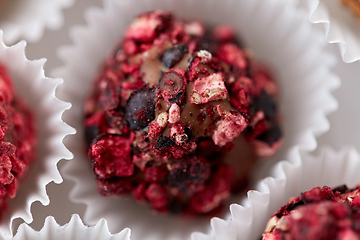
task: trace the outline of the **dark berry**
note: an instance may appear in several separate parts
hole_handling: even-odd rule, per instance
[[[282,135],[281,131],[279,127],[280,126],[271,126],[268,131],[264,132],[264,133],[257,137],[257,139],[267,143],[270,145],[271,145],[276,142],[280,139],[281,139]]]
[[[177,71],[173,70],[169,70],[168,72],[162,74],[162,75],[159,81],[158,85],[161,91],[163,98],[171,103],[176,103],[183,96],[184,90],[184,85],[187,83],[184,83],[184,77],[180,74],[178,70]]]
[[[87,126],[85,129],[85,137],[87,146],[89,147],[94,138],[98,135],[99,131],[99,127],[94,125],[90,125],[92,126]]]
[[[194,135],[192,133],[191,129],[189,127],[185,127],[184,130],[184,132],[187,136],[187,143],[191,141],[192,139],[193,141]]]
[[[204,183],[208,178],[210,174],[210,168],[208,164],[205,159],[198,157],[193,157],[190,159],[184,159],[174,164],[172,169],[168,177],[169,186],[175,188],[184,193],[190,195],[199,190],[204,186]]]
[[[341,194],[347,193],[351,191],[346,185],[343,185],[339,186],[335,188],[333,188],[333,192],[336,193],[334,192],[339,192]]]
[[[206,33],[204,37],[198,39],[197,41],[197,45],[196,49],[197,51],[202,50],[206,50],[213,54],[215,53],[217,44],[215,40],[211,34],[207,33]]]
[[[171,68],[172,67],[176,64],[182,59],[184,55],[188,53],[188,46],[185,44],[178,44],[176,45],[175,45],[171,48],[166,50],[163,55],[161,60],[162,60],[163,65],[167,68]]]
[[[171,138],[161,135],[160,135],[156,142],[156,148],[160,150],[164,149],[164,148],[173,146],[175,145],[175,141]]]
[[[97,185],[99,193],[104,196],[119,195],[127,194],[130,193],[133,189],[133,187],[130,181],[114,178],[112,179],[97,179]]]
[[[155,118],[155,97],[156,89],[143,88],[139,90],[134,92],[133,92],[127,102],[125,109],[125,118],[128,123],[131,130],[139,130],[147,127],[150,122]]]
[[[271,120],[272,119],[276,116],[276,105],[272,98],[271,97],[267,92],[263,90],[260,95],[256,98],[254,98],[254,104],[255,112],[262,110],[263,111],[266,118],[267,119]]]

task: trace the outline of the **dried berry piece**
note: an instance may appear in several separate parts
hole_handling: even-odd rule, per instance
[[[215,40],[211,35],[211,34],[207,32],[204,36],[197,39],[196,42],[196,50],[198,51],[202,50],[206,50],[211,53],[215,53],[216,50],[218,46]]]
[[[165,137],[167,136],[160,135],[156,142],[156,148],[160,150],[165,149],[163,148],[174,146],[175,144],[175,142],[173,138]]]
[[[104,196],[110,196],[115,194],[117,195],[121,195],[130,193],[133,189],[132,183],[124,179],[113,178],[111,179],[97,179],[97,185],[99,193]]]
[[[270,145],[271,145],[281,139],[282,135],[281,130],[279,127],[280,126],[271,126],[268,131],[264,132],[264,133],[257,137],[257,139],[267,143]]]
[[[101,87],[99,97],[99,103],[101,107],[105,110],[111,110],[116,109],[120,101],[119,96],[120,98],[120,85],[118,84],[116,78],[115,80],[113,76],[111,77],[107,76],[102,79],[101,83]]]
[[[190,201],[190,206],[191,210],[196,212],[205,214],[210,212],[221,206],[227,200],[230,195],[230,186],[232,171],[229,167],[224,166],[220,166],[216,172],[212,178],[210,184],[205,187],[202,191],[200,191],[193,195]]]
[[[276,105],[274,101],[268,93],[264,90],[262,90],[260,96],[259,96],[255,98],[253,103],[255,110],[255,112],[259,111],[263,111],[264,114],[267,119],[270,120],[276,117],[276,111],[277,113]]]
[[[163,64],[166,68],[171,68],[180,61],[183,57],[183,56],[189,52],[188,47],[186,44],[176,44],[178,45],[174,45],[172,48],[168,49],[164,52],[161,60]]]
[[[190,196],[199,191],[203,189],[205,185],[204,186],[205,181],[209,178],[210,174],[210,166],[206,159],[200,157],[192,156],[194,157],[181,159],[172,165],[170,173],[168,177],[168,182],[170,187],[175,188],[179,191],[189,196]]]
[[[107,134],[103,134],[96,138],[93,142],[90,147],[89,156],[93,162],[94,170],[98,177],[103,179],[117,177],[127,177],[131,176],[134,172],[134,165],[132,162],[131,153],[132,151],[131,146],[134,137],[127,138],[119,135]]]
[[[161,91],[161,95],[162,95],[164,99],[170,103],[176,103],[183,96],[186,82],[186,80],[184,76],[184,72],[180,70],[170,70],[162,74],[162,76],[159,81],[158,85]]]
[[[156,89],[143,88],[139,90],[134,92],[133,92],[127,102],[125,109],[125,118],[131,130],[139,130],[147,127],[150,122],[155,118],[155,111],[154,113],[155,105],[155,97]]]

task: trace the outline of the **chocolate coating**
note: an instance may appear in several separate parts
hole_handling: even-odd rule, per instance
[[[89,147],[89,153],[97,179],[99,192],[104,195],[118,195],[130,193],[139,201],[147,203],[157,212],[180,212],[193,215],[213,215],[220,211],[232,193],[242,190],[247,186],[248,176],[257,158],[273,155],[280,146],[282,141],[277,108],[277,85],[272,76],[266,68],[256,64],[247,51],[238,45],[232,28],[221,26],[207,31],[201,22],[178,20],[168,11],[154,11],[139,15],[129,26],[115,54],[109,55],[103,70],[95,82],[93,91],[87,99],[85,117],[86,138],[90,140],[98,129],[97,135],[111,134],[91,143]]]
[[[300,240],[304,239],[311,240],[325,240],[336,239],[341,240],[356,239],[360,239],[360,188],[359,186],[354,189],[349,189],[345,186],[341,186],[333,189],[326,187],[316,187],[309,191],[302,193],[296,198],[294,198],[276,212],[269,221],[263,235],[263,240],[280,240],[284,239],[291,240]]]

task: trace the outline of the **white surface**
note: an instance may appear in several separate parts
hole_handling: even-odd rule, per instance
[[[358,62],[347,64],[341,61],[341,56],[337,46],[333,44],[327,47],[339,60],[338,65],[334,68],[334,72],[342,78],[342,86],[333,93],[339,101],[339,108],[337,112],[330,115],[329,117],[331,128],[329,132],[318,138],[319,146],[329,145],[336,149],[340,149],[342,145],[353,145],[360,151],[360,126],[359,128],[360,116],[359,106],[360,100],[360,63]],[[33,59],[44,57],[49,58],[45,66],[45,74],[49,76],[49,70],[62,64],[56,56],[56,51],[59,46],[71,43],[67,34],[67,32],[72,24],[83,24],[83,10],[88,6],[101,6],[101,0],[78,0],[72,9],[64,9],[65,19],[65,26],[58,31],[45,30],[44,37],[36,44],[29,43],[26,50],[28,58]],[[83,216],[85,206],[82,204],[73,204],[66,198],[73,184],[68,181],[64,181],[61,185],[52,184],[48,185],[48,192],[50,196],[51,205],[44,207],[39,203],[35,203],[32,208],[33,215],[35,220],[31,225],[35,229],[40,230],[44,223],[46,215],[54,215],[57,222],[62,225],[68,222],[72,213],[78,213]]]

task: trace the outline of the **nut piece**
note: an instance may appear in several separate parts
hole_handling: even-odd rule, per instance
[[[176,104],[172,104],[169,110],[169,122],[171,123],[175,123],[179,121],[180,121],[180,111],[181,113],[180,107]]]

